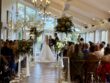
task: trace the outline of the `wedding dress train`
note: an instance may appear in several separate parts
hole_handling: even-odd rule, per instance
[[[52,52],[52,51],[49,46],[46,42],[44,42],[41,52],[39,56],[39,62],[55,62],[56,60],[55,56]]]

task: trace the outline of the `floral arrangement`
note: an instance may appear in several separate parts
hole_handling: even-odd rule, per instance
[[[56,32],[58,32],[71,33],[72,32],[72,28],[73,24],[71,18],[69,17],[63,16],[65,17],[58,18],[57,21],[57,26],[55,28]]]
[[[55,48],[57,51],[61,51],[61,50],[64,46],[63,42],[59,41],[59,43],[58,41],[55,47]]]
[[[30,30],[30,34],[32,34],[36,35],[37,33],[36,27],[32,27]]]
[[[33,43],[29,41],[21,40],[19,40],[18,45],[18,52],[21,54],[28,53],[32,50],[31,49]]]
[[[32,34],[36,36],[34,37],[39,37],[42,33],[44,31],[39,31],[41,32],[37,31],[36,27],[32,27],[30,30],[30,34]]]

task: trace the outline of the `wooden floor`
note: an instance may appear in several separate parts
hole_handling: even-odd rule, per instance
[[[58,77],[59,79],[58,74],[58,68],[55,67],[55,63],[38,63],[32,68],[31,69],[31,76],[27,78],[21,79],[23,80],[19,83],[58,83]]]

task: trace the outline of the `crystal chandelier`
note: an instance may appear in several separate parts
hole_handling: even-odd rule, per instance
[[[51,13],[46,11],[48,7],[50,4],[50,0],[32,0],[33,5],[34,5],[39,11],[40,9],[39,14],[43,16],[42,19],[45,23],[46,20],[48,16],[49,17],[51,14]]]
[[[50,0],[32,0],[33,5],[39,9],[42,10],[46,10],[47,8],[50,4]]]

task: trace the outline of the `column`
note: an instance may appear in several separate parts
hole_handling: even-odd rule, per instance
[[[1,34],[2,24],[1,19],[2,7],[2,0],[0,0],[0,57],[1,55]]]
[[[108,43],[110,43],[110,28],[108,31]]]

